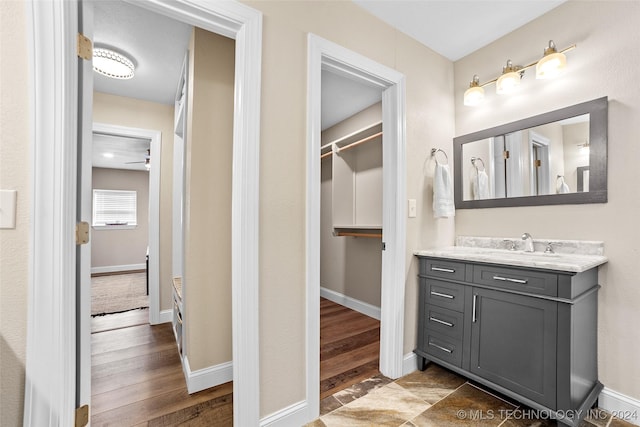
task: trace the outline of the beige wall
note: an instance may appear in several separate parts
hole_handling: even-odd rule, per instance
[[[635,184],[640,156],[640,89],[635,72],[640,66],[640,47],[636,30],[640,19],[640,2],[604,1],[569,1],[522,28],[455,63],[456,134],[460,135],[603,96],[609,96],[608,194],[609,202],[605,204],[458,210],[456,216],[456,233],[460,235],[496,236],[515,237],[527,231],[537,238],[601,240],[605,242],[605,252],[611,261],[600,269],[599,281],[602,286],[599,295],[599,377],[606,387],[640,400],[640,338],[636,325],[640,324],[640,287],[638,283],[638,242],[640,238],[637,225],[640,200]],[[549,38],[553,38],[560,49],[574,42],[579,47],[567,54],[568,70],[563,77],[549,81],[536,81],[528,70],[517,95],[499,98],[489,86],[485,105],[476,108],[462,106],[462,95],[474,73],[480,75],[482,81],[495,77],[506,58],[510,57],[516,63],[527,62],[537,59]]]
[[[196,28],[191,38],[189,50],[189,78],[186,152],[185,245],[184,280],[183,284],[186,343],[186,351],[191,369],[196,370],[231,361],[232,357],[231,324],[231,183],[232,171],[235,44],[233,40]]]
[[[149,238],[149,173],[145,171],[124,170],[100,168],[93,167],[92,172],[92,183],[93,189],[114,190],[124,190],[137,191],[137,226],[133,229],[116,229],[92,228],[91,237],[91,267],[109,267],[136,264],[144,264]]]
[[[172,186],[173,150],[173,132],[174,110],[173,106],[96,92],[94,93],[93,116],[94,122],[161,131],[161,162],[160,187],[160,310],[170,310],[172,306],[171,282],[172,276],[171,268],[172,262]]]
[[[333,183],[332,174],[332,156],[322,159],[321,172],[321,242],[320,283],[322,287],[380,308],[381,290],[381,239],[371,238],[339,237],[333,235],[332,194]],[[322,145],[353,133],[382,120],[381,103],[377,103],[322,132]],[[381,139],[379,138],[350,152],[357,164],[359,156],[368,154],[379,167],[368,170],[381,176],[382,168],[382,150]],[[369,191],[379,193],[373,198],[378,199],[382,192],[382,186],[369,187]],[[376,212],[371,213],[373,217],[382,218],[381,204]],[[367,150],[362,154],[360,148]],[[359,197],[364,192],[358,192]],[[381,225],[381,219],[376,222]]]
[[[263,34],[260,188],[260,352],[261,414],[266,415],[305,399],[305,203],[307,34],[311,32],[397,70],[406,76],[407,148],[407,197],[417,199],[419,217],[407,220],[405,327],[404,353],[412,352],[416,342],[417,296],[416,263],[412,254],[414,249],[453,244],[453,219],[434,220],[431,206],[433,163],[428,161],[431,147],[441,147],[450,151],[454,132],[453,77],[453,63],[387,25],[348,1],[299,2],[293,1],[258,1],[246,3],[264,13]]]
[[[28,87],[27,40],[25,7],[23,2],[9,1],[0,1],[0,189],[17,190],[16,229],[0,229],[0,425],[9,427],[22,425],[26,340],[30,219],[30,148]]]

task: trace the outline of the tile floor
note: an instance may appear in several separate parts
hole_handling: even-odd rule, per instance
[[[557,426],[556,422],[509,399],[501,398],[487,391],[483,387],[473,383],[431,362],[424,372],[417,371],[395,381],[380,375],[362,382],[322,400],[320,406],[321,417],[306,427],[383,426],[429,427],[470,426],[485,427],[548,427]],[[614,417],[602,410],[593,410],[579,427],[632,427],[632,424]]]

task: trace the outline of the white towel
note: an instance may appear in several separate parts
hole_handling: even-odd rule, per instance
[[[451,217],[455,216],[455,211],[453,195],[453,186],[449,166],[436,163],[433,185],[433,204],[434,216],[435,218],[444,217]]]
[[[563,194],[570,193],[570,189],[568,185],[564,181],[564,179],[557,190],[558,194]]]
[[[475,179],[473,180],[473,184],[474,200],[489,199],[489,180],[488,176],[484,170],[477,172]]]

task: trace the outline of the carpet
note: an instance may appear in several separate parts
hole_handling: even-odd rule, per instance
[[[132,273],[91,277],[92,295],[91,316],[123,312],[140,308],[145,308],[149,306],[149,299],[146,293],[146,272],[138,272]]]

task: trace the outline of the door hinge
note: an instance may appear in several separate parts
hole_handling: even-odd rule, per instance
[[[77,56],[85,60],[92,60],[92,41],[87,37],[80,33],[77,33]]]
[[[541,160],[535,160],[535,167],[541,167]]]
[[[75,235],[76,245],[81,245],[89,243],[89,224],[86,222],[80,222],[76,224],[75,231]]]
[[[75,409],[75,427],[83,427],[87,425],[89,421],[89,407],[87,404]]]
[[[510,151],[507,150],[503,151],[503,158],[506,159],[504,160],[509,159],[509,152]]]
[[[386,243],[384,242],[382,242],[382,250],[385,251],[386,249]]]

